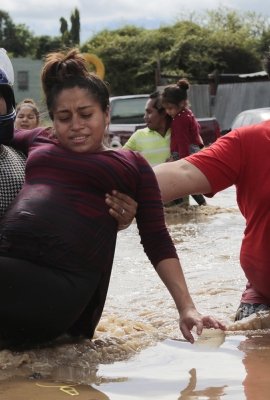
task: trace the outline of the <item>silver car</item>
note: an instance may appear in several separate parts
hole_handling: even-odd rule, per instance
[[[262,108],[250,109],[240,112],[234,119],[232,123],[231,130],[244,126],[256,124],[266,120],[270,120],[270,107],[265,107],[267,108]]]

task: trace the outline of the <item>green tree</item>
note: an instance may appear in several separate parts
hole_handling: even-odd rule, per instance
[[[75,8],[75,9],[71,14],[70,18],[71,26],[70,31],[69,29],[67,20],[63,17],[60,18],[60,31],[62,40],[62,44],[66,47],[77,46],[80,44],[80,16],[79,12],[77,8]]]
[[[218,9],[206,12],[204,18],[202,19],[204,27],[206,26],[213,31],[220,31],[227,32],[236,33],[240,30],[245,31],[248,37],[257,38],[261,37],[262,33],[269,25],[268,18],[254,12],[248,12],[244,13],[238,12],[227,7],[219,7]]]
[[[35,39],[33,35],[25,25],[21,24],[15,25],[11,19],[8,13],[0,10],[0,46],[8,50],[9,53],[16,57],[24,57],[28,55],[33,55],[34,51],[35,43]]]
[[[80,43],[80,16],[79,12],[77,8],[76,7],[73,13],[72,13],[70,18],[71,24],[70,35],[71,41],[73,45],[79,45]]]
[[[258,47],[258,51],[263,54],[266,52],[268,52],[270,47],[270,28],[266,28],[262,33],[261,38],[260,36]]]
[[[60,21],[60,30],[62,37],[67,31],[68,33],[68,23],[64,17],[61,17],[59,21]]]
[[[82,47],[83,51],[96,54],[103,61],[106,71],[106,80],[111,84],[111,90],[113,94],[143,93],[147,93],[155,89],[156,84],[155,77],[155,72],[159,53],[165,50],[168,45],[168,40],[164,31],[154,30],[148,30],[131,26],[126,26],[114,31],[104,30],[92,38],[87,44]]]
[[[179,77],[186,77],[194,81],[199,81],[206,80],[209,72],[213,69],[214,61],[212,44],[210,38],[210,34],[207,28],[202,27],[193,22],[187,21],[182,21],[176,23],[173,27],[172,31],[174,35],[174,42],[164,55],[166,60],[167,70],[183,72]]]
[[[34,55],[36,59],[41,59],[48,53],[53,51],[57,51],[62,48],[62,41],[61,37],[52,37],[45,35],[36,38],[35,54]]]
[[[61,35],[62,45],[67,47],[71,46],[71,42],[70,33],[68,29],[68,23],[64,17],[61,17],[59,21],[60,21],[60,29]]]
[[[175,81],[181,77],[187,77],[193,82],[205,82],[214,70],[220,73],[246,73],[255,72],[263,68],[263,59],[269,58],[270,38],[270,29],[269,20],[265,17],[252,12],[240,13],[227,8],[221,7],[202,14],[183,15],[175,24],[151,30],[128,25],[116,30],[103,30],[91,38],[81,47],[81,51],[95,54],[104,62],[106,73],[106,80],[110,82],[112,94],[147,93],[155,89],[159,72],[165,77]],[[60,17],[60,37],[41,36],[35,38],[25,25],[15,25],[7,13],[0,10],[0,46],[4,47],[15,56],[34,56],[41,59],[48,52],[72,46],[79,46],[80,38],[80,18],[79,11],[76,7],[70,18],[71,25],[70,30],[66,18]]]
[[[242,14],[224,8],[216,11],[208,12],[208,28],[212,33],[212,42],[215,49],[215,63],[216,67],[220,72],[235,73],[248,73],[257,71],[261,69],[261,60],[262,56],[259,50],[260,38],[268,23],[265,18],[249,12]]]
[[[15,26],[10,18],[8,13],[0,10],[0,42],[2,47],[4,47],[4,45],[8,39],[8,38],[10,34],[14,34],[15,28]]]

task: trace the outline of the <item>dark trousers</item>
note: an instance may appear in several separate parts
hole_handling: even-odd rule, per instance
[[[0,256],[0,346],[4,347],[21,346],[29,347],[28,345],[38,344],[52,340],[65,333],[77,320],[88,303],[91,292],[90,286],[87,280],[56,268],[48,268],[40,266],[24,260]]]

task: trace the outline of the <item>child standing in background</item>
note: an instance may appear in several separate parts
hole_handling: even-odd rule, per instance
[[[185,79],[180,79],[177,83],[167,86],[162,93],[162,103],[168,115],[172,116],[171,133],[171,160],[174,161],[189,156],[189,155],[197,152],[204,147],[204,144],[200,134],[200,126],[190,108],[189,107],[187,92],[189,88],[189,82]],[[201,194],[192,196],[199,205],[206,205],[205,197]]]

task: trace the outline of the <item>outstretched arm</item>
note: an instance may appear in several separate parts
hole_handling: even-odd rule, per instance
[[[161,279],[165,284],[174,300],[179,313],[180,319],[179,326],[180,324],[180,329],[185,339],[192,343],[194,342],[194,338],[191,332],[192,328],[196,326],[196,332],[199,336],[202,333],[203,327],[208,328],[212,328],[225,330],[225,325],[210,316],[203,316],[197,311],[195,306],[189,293],[182,269],[178,259],[166,259],[159,262],[156,269]]]
[[[190,194],[211,193],[211,187],[209,182],[206,177],[199,169],[189,162],[183,159],[176,161],[157,165],[153,169],[155,173],[161,192],[162,199],[164,203],[174,200],[180,197],[183,197]]]

